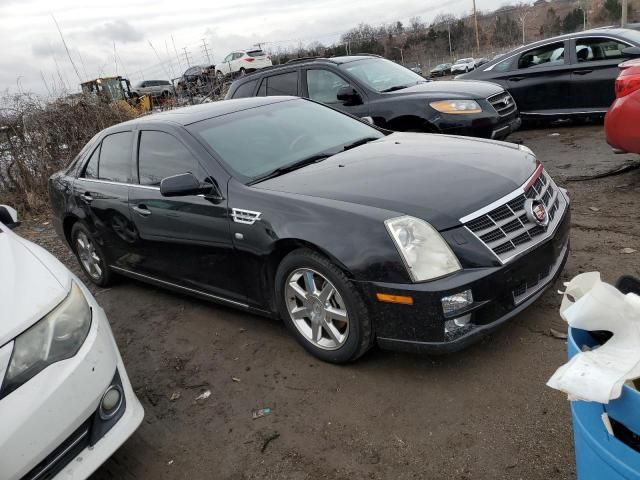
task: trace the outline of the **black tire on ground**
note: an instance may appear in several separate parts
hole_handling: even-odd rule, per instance
[[[244,68],[240,68],[239,72],[239,76],[242,77],[246,75],[246,70]]]
[[[113,277],[112,272],[108,269],[105,255],[101,246],[97,243],[87,227],[79,221],[73,225],[71,232],[71,245],[83,272],[93,283],[101,287],[105,287],[112,283]],[[92,273],[88,271],[81,258],[78,241],[79,237],[84,236],[90,241],[96,254],[99,259],[98,264],[102,273],[97,277],[95,271]]]
[[[288,329],[293,333],[299,343],[310,353],[323,361],[340,364],[354,361],[360,357],[372,347],[375,339],[371,321],[365,303],[344,272],[322,255],[308,248],[302,248],[291,252],[282,260],[277,270],[275,278],[275,292],[277,308]],[[327,278],[334,286],[343,300],[349,319],[347,326],[348,334],[344,344],[335,350],[326,350],[315,345],[302,334],[295,325],[289,313],[286,303],[286,283],[291,273],[300,268],[306,268],[311,269]]]

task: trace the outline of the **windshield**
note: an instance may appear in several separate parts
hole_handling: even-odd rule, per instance
[[[640,32],[637,30],[633,30],[626,28],[622,29],[619,29],[616,33],[626,40],[629,40],[636,44],[640,44]]]
[[[427,81],[423,77],[404,67],[386,59],[376,58],[361,60],[346,63],[341,65],[341,68],[345,70],[369,87],[379,92],[387,91],[401,87],[410,86]]]
[[[242,180],[248,182],[268,174],[276,169],[288,166],[296,162],[323,154],[333,154],[342,151],[345,146],[366,138],[382,138],[385,134],[346,115],[324,106],[305,100],[300,99],[274,103],[229,114],[195,123],[186,128],[200,139]]]

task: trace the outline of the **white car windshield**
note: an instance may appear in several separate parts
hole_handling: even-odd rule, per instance
[[[469,63],[473,61],[473,59],[469,58],[464,58],[466,59],[461,59],[457,61],[456,60],[456,64],[460,64]]]

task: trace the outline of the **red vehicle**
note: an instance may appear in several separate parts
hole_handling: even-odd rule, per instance
[[[640,60],[630,60],[619,65],[620,71],[615,83],[616,99],[609,109],[605,117],[605,129],[607,141],[617,153],[640,153]]]

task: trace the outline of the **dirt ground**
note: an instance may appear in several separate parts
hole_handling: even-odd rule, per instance
[[[355,364],[341,367],[322,363],[307,355],[280,323],[161,290],[124,279],[108,290],[92,288],[108,315],[135,390],[147,413],[141,427],[92,478],[102,479],[573,479],[575,474],[569,405],[564,395],[545,387],[545,382],[566,357],[566,342],[551,335],[550,328],[559,326],[557,286],[551,289],[533,306],[483,342],[453,356],[433,357],[391,353],[375,349]],[[510,139],[531,147],[560,184],[569,190],[573,208],[571,255],[562,277],[566,280],[583,271],[599,270],[609,282],[626,273],[640,274],[640,253],[621,254],[625,246],[640,250],[638,200],[640,169],[593,180],[574,181],[584,176],[602,174],[640,160],[637,156],[615,156],[605,143],[601,125],[561,126],[517,132]],[[51,230],[46,218],[27,223],[17,231],[51,250],[78,274],[76,261]],[[272,407],[273,414],[253,420],[253,409]],[[212,395],[205,400],[194,400],[207,389]]]

